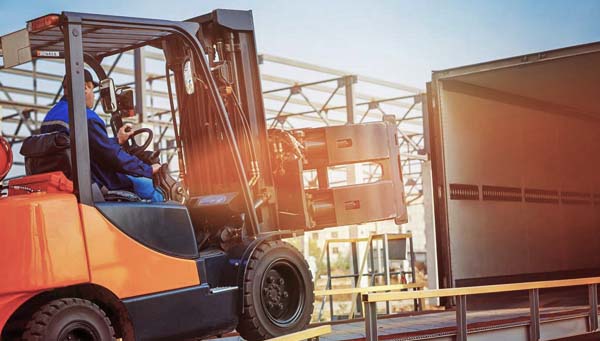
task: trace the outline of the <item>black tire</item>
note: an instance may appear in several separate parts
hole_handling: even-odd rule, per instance
[[[262,340],[302,330],[308,325],[313,311],[314,297],[312,276],[307,263],[300,252],[290,244],[280,241],[267,241],[257,247],[248,263],[248,269],[244,276],[244,312],[240,319],[237,330],[243,338],[249,341]]]
[[[52,301],[40,308],[33,316],[27,325],[23,336],[23,340],[28,341],[50,341],[77,340],[86,341],[91,340],[96,341],[115,340],[115,333],[110,321],[104,312],[95,304],[87,300],[76,298],[65,298]]]

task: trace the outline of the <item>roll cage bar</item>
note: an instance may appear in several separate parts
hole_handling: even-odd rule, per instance
[[[215,81],[204,56],[205,52],[197,36],[200,26],[197,22],[183,22],[68,12],[64,12],[60,15],[58,25],[51,28],[29,33],[31,51],[33,58],[43,58],[49,56],[57,58],[64,58],[69,92],[69,119],[74,190],[80,203],[93,206],[87,118],[84,92],[75,90],[84,89],[84,63],[88,64],[101,77],[107,77],[99,63],[105,57],[148,45],[152,45],[169,37],[175,35],[184,40],[198,58],[200,66],[196,71],[201,73],[201,78],[207,82],[210,99],[218,112],[219,122],[223,127],[228,145],[233,154],[235,168],[243,195],[246,211],[249,215],[250,230],[256,234],[260,230],[251,190],[244,170],[241,156],[229,118]]]

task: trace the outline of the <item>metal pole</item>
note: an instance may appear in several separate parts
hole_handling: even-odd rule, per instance
[[[351,247],[352,265],[352,269],[354,276],[354,287],[357,288],[360,286],[360,281],[361,277],[360,270],[358,264],[358,260],[357,241],[351,241]],[[356,298],[356,308],[358,314],[362,315],[361,299],[359,294]]]
[[[384,257],[384,261],[383,259],[384,264],[385,282],[386,285],[389,285],[391,281],[390,271],[389,266],[389,243],[388,234],[384,233],[383,247]]]
[[[530,341],[536,341],[540,339],[540,323],[539,300],[539,289],[531,289],[529,292],[530,314],[530,326],[529,331]]]
[[[327,284],[326,288],[328,289],[332,289],[332,288],[331,268],[329,243],[327,243],[326,246],[327,269]],[[329,296],[330,312],[330,321],[334,321],[333,300],[333,296],[331,295]]]
[[[590,307],[589,326],[589,332],[593,332],[598,330],[598,303],[597,288],[597,284],[591,284],[588,286],[589,302]]]
[[[354,75],[348,75],[344,77],[345,96],[346,100],[347,123],[352,125],[355,121],[355,98],[354,85],[357,81],[357,77]]]
[[[427,161],[422,164],[423,194],[423,206],[425,221],[425,238],[426,242],[425,246],[426,252],[427,276],[427,285],[428,289],[439,289],[438,273],[437,250],[436,240],[435,219],[433,205],[433,199],[434,193],[431,172],[431,161]],[[427,303],[432,306],[437,306],[440,302],[439,298],[430,298]]]
[[[467,341],[467,317],[466,313],[467,309],[466,302],[466,295],[457,296],[456,317],[457,328],[457,332],[456,341]]]
[[[318,316],[317,321],[321,321],[322,319],[324,308],[327,298],[327,296],[322,296],[321,303]],[[320,271],[317,270],[317,272],[314,279],[314,286],[316,287],[317,282],[320,275]],[[319,262],[321,262],[323,257],[325,254],[325,250],[324,250],[321,255],[319,259]],[[329,289],[329,279],[328,277],[326,284],[326,289]],[[326,240],[324,247],[327,248],[329,243]]]
[[[230,51],[229,51],[231,59],[232,70],[233,78],[233,83],[235,88],[236,94],[240,97],[241,97],[238,78],[238,69],[237,64],[238,64],[236,56],[236,51],[235,36],[233,32],[230,33],[229,41]]]
[[[144,52],[142,48],[138,48],[134,50],[134,67],[135,89],[135,97],[136,101],[135,105],[135,109],[138,114],[138,122],[141,123],[144,121],[145,92],[145,69]]]
[[[365,305],[365,323],[366,337],[366,341],[378,341],[377,318],[377,309],[376,302],[367,302]]]
[[[410,262],[411,270],[411,275],[412,279],[411,281],[413,284],[416,283],[416,279],[415,260],[414,245],[413,241],[412,232],[409,241]],[[414,309],[418,311],[422,310],[422,308],[420,305],[419,300],[415,299],[413,303],[414,303]]]
[[[72,164],[73,170],[72,174],[74,187],[81,204],[93,205],[93,201],[91,187],[91,177],[88,132],[88,125],[86,112],[84,72],[83,47],[82,38],[81,19],[70,15],[64,29],[65,53],[65,63],[67,79],[67,84],[69,91],[69,114]]]
[[[316,65],[305,62],[263,53],[261,54],[263,62],[265,61],[297,67],[318,72],[336,75],[344,75],[346,71]],[[397,83],[366,76],[360,74],[361,81],[374,84],[393,88],[408,92],[415,93],[421,92],[422,90],[417,88]]]
[[[384,252],[383,258],[385,278],[385,285],[389,285],[391,281],[390,271],[389,256],[389,243],[388,234],[384,232],[383,247],[383,254]],[[386,313],[389,314],[390,312],[390,306],[389,301],[386,301]]]
[[[12,146],[17,140],[18,135],[23,124],[23,118],[21,117],[18,122],[13,135],[8,143]]]
[[[375,285],[375,272],[376,274],[374,259],[373,240],[372,238],[368,246],[370,250],[369,252],[369,256],[370,264],[371,268],[369,273],[370,277],[369,285],[371,286]]]
[[[35,58],[32,62],[32,68],[33,94],[33,98],[34,104],[38,104],[38,94],[37,73],[37,61]],[[35,113],[34,118],[35,116],[35,122],[38,122],[38,112],[36,109]],[[38,124],[34,123],[36,128],[37,130],[37,125]]]

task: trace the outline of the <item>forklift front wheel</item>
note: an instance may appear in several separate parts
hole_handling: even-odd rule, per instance
[[[294,246],[279,240],[265,242],[257,247],[249,261],[247,272],[244,277],[244,313],[240,320],[237,330],[244,339],[252,341],[266,339],[302,330],[309,323],[313,308],[314,295],[312,277],[307,263],[300,252]]]
[[[65,298],[52,301],[40,308],[33,316],[27,325],[22,339],[27,341],[31,340],[42,341],[58,340],[60,341],[73,340],[92,341],[115,340],[115,333],[110,321],[104,312],[95,304],[87,300],[76,298]]]

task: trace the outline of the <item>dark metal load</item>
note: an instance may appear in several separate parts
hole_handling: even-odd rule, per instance
[[[272,162],[275,172],[275,185],[278,195],[279,217],[282,228],[297,229],[318,229],[326,227],[359,224],[377,220],[394,219],[399,224],[405,223],[407,218],[396,129],[395,120],[391,117],[381,122],[294,130],[287,136],[281,131],[271,130],[271,139],[273,147]],[[331,186],[328,168],[336,166],[351,166],[361,163],[372,163],[381,169],[381,177],[377,181],[355,184],[347,180],[345,186]],[[312,170],[317,172],[317,188],[305,188],[303,173]],[[293,192],[302,191],[303,195],[288,195]],[[295,147],[300,146],[301,150]]]

